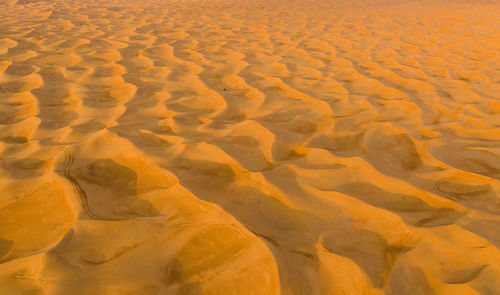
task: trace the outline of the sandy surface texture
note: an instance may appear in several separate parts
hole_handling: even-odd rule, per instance
[[[500,295],[500,1],[434,0],[373,0],[211,0],[73,1],[0,0],[0,294],[5,295],[260,295],[314,295],[318,294],[371,295]]]

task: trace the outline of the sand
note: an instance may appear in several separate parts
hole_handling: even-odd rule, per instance
[[[500,1],[422,1],[216,0],[70,1],[2,0],[0,8],[0,295],[25,295],[280,294],[415,295],[500,294]]]

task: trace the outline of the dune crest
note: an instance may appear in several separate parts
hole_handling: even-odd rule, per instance
[[[316,1],[152,0],[130,1],[100,0],[86,1],[0,0],[0,294],[94,295],[141,294],[291,294],[350,294],[391,295],[500,294],[500,73],[499,34],[500,4],[494,1],[406,1],[384,0],[360,1]]]

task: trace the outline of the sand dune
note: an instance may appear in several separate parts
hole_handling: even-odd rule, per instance
[[[500,294],[500,4],[495,1],[395,1],[389,0],[275,1],[195,0],[89,1],[0,1],[0,294],[88,295],[149,294],[391,294],[395,295]]]

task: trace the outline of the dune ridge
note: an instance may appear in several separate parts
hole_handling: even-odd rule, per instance
[[[84,1],[0,0],[0,294],[128,294],[415,294],[500,294],[500,22],[500,4],[495,1],[391,1],[318,1],[152,0],[130,1],[98,0]]]

